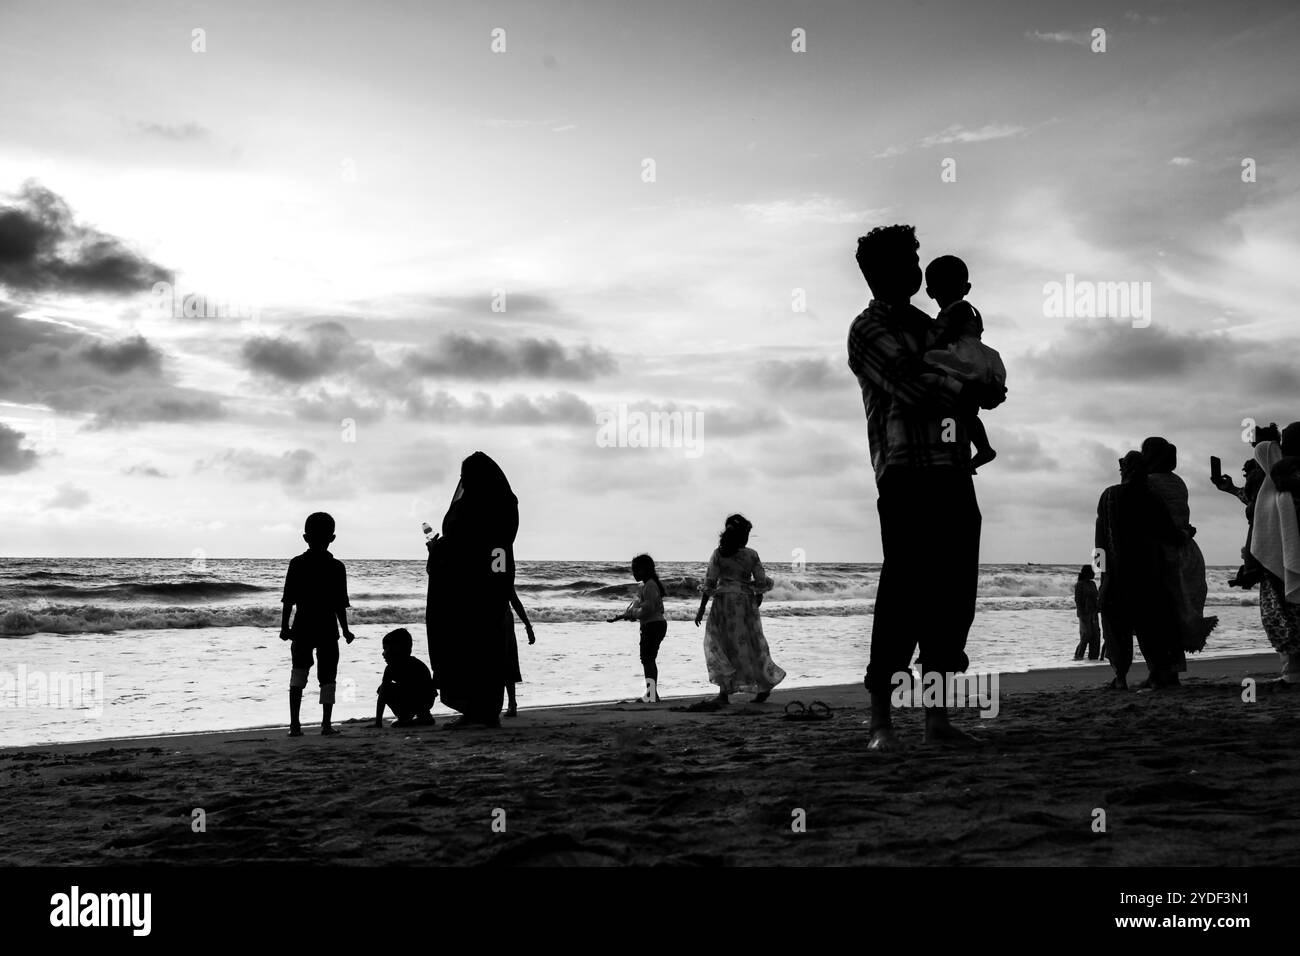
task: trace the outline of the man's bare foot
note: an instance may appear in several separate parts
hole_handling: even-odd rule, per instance
[[[982,740],[952,725],[946,714],[938,715],[927,714],[923,739],[926,744],[935,744],[958,747],[975,747],[983,744]]]
[[[902,744],[893,729],[892,725],[870,727],[870,737],[866,749],[871,752],[896,752],[902,749]]]
[[[517,705],[510,704],[507,709],[505,715],[508,718],[516,718],[518,715]]]
[[[368,726],[377,729],[383,729],[384,724],[382,719],[377,719]]]
[[[323,725],[320,732],[320,736],[329,736],[340,735],[341,732],[330,725]]]
[[[288,736],[291,737],[300,737],[304,735],[300,726],[292,726],[289,731]]]
[[[1177,672],[1160,672],[1151,675],[1141,686],[1140,692],[1165,692],[1173,690],[1181,690],[1182,686]]]
[[[1102,687],[1104,689],[1125,691],[1129,689],[1125,678],[1121,677],[1116,677]]]
[[[991,448],[985,451],[978,451],[972,457],[969,464],[972,474],[975,474],[978,468],[993,461],[997,455],[996,451]]]

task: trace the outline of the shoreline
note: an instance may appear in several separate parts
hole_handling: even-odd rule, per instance
[[[0,753],[57,749],[71,751],[115,747],[145,746],[151,743],[216,740],[236,741],[287,730],[287,724],[265,724],[239,728],[29,744],[0,747]],[[1113,674],[1107,661],[1087,661],[1068,666],[998,672],[999,693],[1052,692],[1069,689],[1093,689],[1105,682],[1102,673]],[[639,713],[678,713],[672,709],[704,698],[699,694],[680,696],[663,697],[658,705],[637,704],[633,701],[615,699],[519,707],[520,716],[541,717],[544,724],[554,715],[593,715],[586,712],[622,712],[631,707]],[[1215,669],[1223,674],[1276,677],[1277,659],[1274,651],[1198,658],[1189,654],[1186,678],[1212,679]],[[773,691],[773,705],[804,698],[823,701],[834,708],[866,706],[866,691],[860,683],[813,685],[786,688],[780,685]],[[1130,684],[1135,687],[1146,675],[1145,663],[1138,659],[1131,665]],[[336,720],[336,727],[344,728],[368,725],[368,720]],[[530,722],[509,724],[503,717],[503,727],[528,727]],[[748,706],[747,694],[730,706]],[[313,735],[314,723],[303,721],[308,736]],[[445,726],[446,718],[440,717],[434,731]],[[386,726],[392,717],[386,714]],[[312,702],[304,700],[305,709]],[[985,672],[971,671],[972,676]]]

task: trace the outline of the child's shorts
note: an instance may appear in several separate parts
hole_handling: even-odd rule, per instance
[[[291,644],[291,653],[292,665],[290,687],[294,689],[306,688],[309,673],[314,663],[318,666],[317,674],[321,692],[321,703],[333,703],[334,687],[336,682],[340,655],[338,640],[328,640],[316,641],[305,639],[292,639]],[[316,654],[313,662],[313,650]]]

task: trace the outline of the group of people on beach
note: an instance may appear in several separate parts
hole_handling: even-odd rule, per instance
[[[460,714],[453,726],[499,726],[503,697],[508,697],[506,717],[516,716],[515,684],[521,680],[513,617],[518,613],[532,645],[536,637],[514,587],[515,563],[513,546],[518,527],[518,503],[500,466],[480,451],[463,461],[460,481],[440,531],[427,540],[429,585],[426,624],[430,668],[413,655],[413,638],[404,627],[391,632],[383,638],[384,675],[377,691],[375,726],[381,726],[385,710],[391,710],[399,727],[434,724],[431,711],[437,697]],[[724,706],[733,692],[752,692],[756,702],[764,702],[786,673],[772,660],[757,608],[773,583],[748,541],[752,525],[743,515],[729,516],[707,567],[695,624],[700,626],[711,599],[703,647],[710,680],[720,688],[717,697],[693,709]],[[290,736],[301,736],[300,705],[314,657],[323,711],[321,734],[336,734],[331,721],[338,667],[340,634],[350,644],[354,638],[345,620],[348,603],[345,566],[327,551],[335,536],[334,519],[323,512],[308,516],[303,535],[309,550],[290,560],[283,596],[282,640],[291,641]],[[657,657],[667,626],[663,603],[666,592],[649,554],[635,556],[630,567],[640,589],[626,610],[609,621],[634,620],[641,624],[640,655],[646,681],[645,703],[659,703]]]
[[[1176,447],[1162,437],[1151,437],[1119,459],[1120,482],[1105,489],[1098,502],[1095,526],[1094,564],[1082,567],[1075,591],[1076,612],[1080,623],[1080,641],[1074,659],[1105,657],[1116,673],[1108,687],[1127,690],[1127,675],[1133,659],[1133,643],[1136,638],[1149,672],[1144,688],[1171,687],[1180,684],[1179,674],[1186,670],[1186,653],[1200,651],[1219,619],[1204,616],[1207,588],[1205,564],[1190,521],[1189,494],[1184,480],[1174,472],[1177,465]],[[1094,566],[1104,574],[1100,589],[1093,583]],[[1104,633],[1105,643],[1099,654],[1098,646]]]
[[[1082,566],[1074,595],[1080,635],[1073,659],[1109,659],[1115,674],[1108,687],[1126,690],[1135,636],[1149,672],[1144,688],[1179,686],[1179,674],[1186,671],[1186,653],[1201,651],[1219,619],[1204,614],[1208,588],[1205,564],[1190,521],[1187,485],[1176,473],[1176,447],[1163,438],[1152,437],[1119,460],[1120,482],[1105,489],[1098,504],[1093,565]],[[1266,635],[1283,660],[1281,687],[1300,679],[1300,530],[1295,493],[1300,492],[1300,421],[1279,430],[1275,424],[1249,433],[1255,455],[1243,465],[1244,487],[1238,488],[1229,476],[1214,474],[1210,480],[1222,491],[1235,495],[1245,506],[1248,528],[1241,567],[1229,585],[1249,589],[1259,584],[1261,619]],[[1104,572],[1100,589],[1094,584],[1094,567]],[[1264,515],[1257,531],[1256,514]]]
[[[965,647],[975,610],[982,519],[972,480],[977,468],[996,457],[979,416],[1006,400],[1006,370],[997,352],[983,343],[981,314],[965,300],[971,287],[966,265],[955,256],[939,256],[922,273],[914,227],[893,224],[859,238],[855,259],[873,297],[848,331],[848,365],[860,384],[878,498],[883,558],[873,613],[870,653],[864,684],[871,697],[868,750],[897,749],[891,702],[897,675],[910,673],[914,654],[922,674],[954,675],[968,669]],[[515,589],[514,543],[519,526],[518,501],[498,464],[477,451],[462,462],[460,481],[439,531],[427,539],[428,602],[425,616],[429,669],[412,657],[412,637],[402,628],[384,637],[385,676],[378,692],[376,724],[388,707],[401,725],[430,722],[435,695],[460,714],[455,726],[499,726],[504,697],[507,717],[515,712],[514,685],[520,678],[514,620],[516,613],[536,640]],[[1190,522],[1186,484],[1175,474],[1176,448],[1163,438],[1152,438],[1120,460],[1120,482],[1104,490],[1098,505],[1094,555],[1103,580],[1098,592],[1086,567],[1078,588],[1081,645],[1091,655],[1103,629],[1117,689],[1125,689],[1135,636],[1148,666],[1151,688],[1177,687],[1187,652],[1200,650],[1218,619],[1205,616],[1205,565]],[[718,695],[695,709],[721,708],[739,691],[764,701],[786,674],[771,658],[758,609],[773,583],[748,541],[752,524],[738,513],[727,518],[705,574],[695,625],[705,621],[704,658]],[[1261,586],[1261,611],[1271,642],[1290,659],[1283,678],[1300,679],[1300,539],[1292,491],[1300,493],[1300,422],[1255,447],[1260,476],[1247,506],[1253,528],[1246,550]],[[300,700],[315,651],[324,710],[322,732],[329,734],[340,626],[347,641],[345,569],[327,550],[335,529],[329,515],[314,514],[306,522],[308,552],[293,559],[285,581],[283,638],[292,641],[291,733],[300,733]],[[615,620],[638,620],[647,704],[659,701],[656,656],[666,634],[665,589],[648,554],[632,559],[637,597]],[[950,723],[947,698],[925,706],[925,741],[958,746],[976,741]],[[910,303],[923,284],[940,309],[935,320]],[[937,553],[944,563],[943,595],[936,601],[932,571]],[[290,628],[289,606],[299,607]]]

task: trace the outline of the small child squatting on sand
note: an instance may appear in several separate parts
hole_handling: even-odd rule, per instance
[[[640,658],[645,676],[646,692],[637,702],[658,703],[660,698],[657,692],[657,654],[666,634],[666,619],[663,605],[664,589],[658,577],[653,560],[648,554],[639,554],[632,560],[631,569],[635,579],[642,582],[636,598],[622,614],[608,621],[635,620],[640,621]]]
[[[927,341],[926,363],[944,370],[962,382],[964,386],[958,399],[958,418],[964,426],[976,451],[970,462],[972,472],[997,457],[979,415],[980,408],[991,409],[1005,401],[1006,369],[998,353],[982,343],[983,323],[979,312],[963,298],[971,291],[966,264],[956,256],[941,256],[931,262],[925,270],[926,292],[941,308]]]
[[[429,726],[436,724],[430,711],[436,698],[436,691],[429,668],[412,654],[413,642],[411,634],[404,628],[398,628],[383,637],[383,657],[387,665],[383,674],[381,685],[377,688],[377,706],[374,727],[382,729],[384,708],[391,709],[396,718],[392,727]]]
[[[289,737],[301,737],[300,711],[303,693],[315,654],[322,709],[321,735],[338,734],[331,724],[339,659],[339,626],[348,644],[352,643],[354,636],[347,626],[346,610],[350,605],[347,593],[345,566],[326,549],[335,539],[335,521],[328,513],[319,512],[309,515],[305,522],[303,538],[309,549],[290,560],[282,598],[281,641],[291,641],[290,713],[291,719]],[[290,613],[297,607],[290,628]]]

